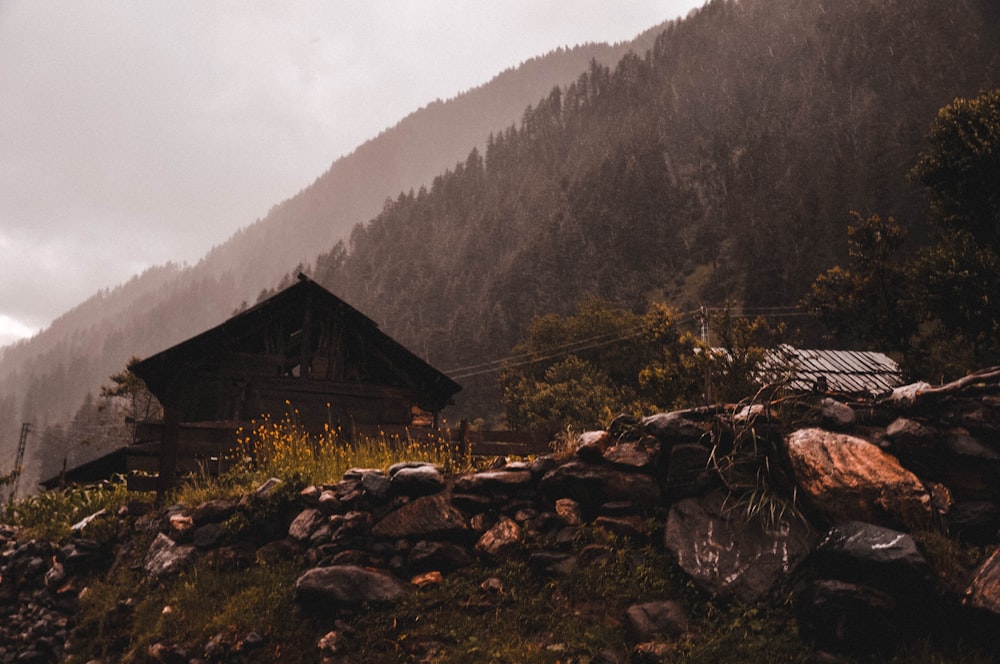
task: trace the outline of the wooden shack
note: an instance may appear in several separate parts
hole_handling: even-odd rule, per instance
[[[179,462],[199,450],[204,454],[233,443],[232,432],[267,413],[275,418],[291,412],[305,429],[319,431],[326,425],[352,430],[356,427],[436,426],[438,415],[460,389],[458,384],[382,332],[376,323],[313,281],[301,275],[297,283],[207,331],[142,361],[132,368],[164,406],[157,463],[161,489],[171,482]]]

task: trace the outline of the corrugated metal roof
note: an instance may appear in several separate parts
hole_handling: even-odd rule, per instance
[[[768,372],[784,373],[788,378],[791,389],[798,391],[818,390],[854,394],[875,395],[890,391],[903,383],[902,373],[897,363],[883,353],[867,351],[827,350],[798,349],[784,345],[774,351],[768,363]]]

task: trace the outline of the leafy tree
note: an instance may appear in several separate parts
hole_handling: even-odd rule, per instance
[[[728,308],[710,321],[721,349],[713,349],[684,328],[676,312],[663,303],[652,304],[642,316],[599,300],[588,300],[573,317],[547,316],[534,320],[529,338],[515,349],[517,354],[500,375],[503,398],[510,428],[590,428],[607,425],[620,412],[637,415],[724,400],[735,401],[752,395],[766,378],[761,372],[762,362],[783,333],[783,328],[771,328],[763,318],[735,317]]]
[[[929,146],[911,172],[911,176],[926,187],[931,205],[931,219],[942,231],[938,243],[923,249],[909,267],[912,298],[918,309],[922,325],[911,350],[910,362],[932,377],[948,378],[1000,361],[1000,297],[996,294],[1000,280],[1000,88],[970,100],[959,98],[940,110],[928,137]]]
[[[574,355],[569,355],[548,366],[540,380],[526,374],[507,374],[507,383],[503,389],[503,398],[508,414],[508,425],[513,429],[540,429],[554,432],[567,427],[577,430],[590,430],[607,423],[621,411],[613,406],[626,402],[627,388],[616,386],[607,374],[586,361]]]
[[[581,303],[572,316],[546,315],[532,321],[528,338],[514,347],[511,359],[502,370],[499,380],[508,423],[511,428],[544,428],[557,430],[567,426],[589,429],[606,422],[599,421],[629,408],[637,399],[637,376],[651,350],[646,343],[643,317],[602,300],[591,298]]]
[[[780,375],[782,367],[768,366],[770,352],[782,342],[787,332],[783,323],[773,327],[762,315],[753,318],[734,315],[731,305],[726,307],[712,318],[709,325],[715,336],[715,346],[725,352],[711,352],[699,354],[698,359],[704,373],[710,377],[705,393],[707,402],[735,402],[752,396],[767,383],[779,386],[784,377]]]
[[[970,232],[979,244],[1000,250],[1000,87],[972,99],[959,98],[941,109],[928,137],[929,147],[921,156],[912,173],[913,178],[927,187],[934,217],[945,228]]]
[[[900,248],[907,233],[893,217],[883,218],[875,213],[864,219],[858,212],[851,212],[852,222],[847,229],[851,263],[849,269],[836,266],[821,274],[814,282],[808,302],[828,328],[843,341],[863,344],[884,349],[898,350],[903,347],[911,327],[907,321],[912,318],[906,310],[908,274],[899,257]]]
[[[921,249],[914,258],[902,263],[897,256],[905,233],[891,217],[884,221],[876,215],[848,228],[852,269],[832,268],[813,283],[811,301],[826,323],[839,334],[904,352],[904,365],[914,374],[942,380],[1000,361],[1000,300],[997,296],[1000,268],[1000,89],[971,100],[959,99],[941,109],[928,137],[930,147],[922,153],[910,176],[926,186],[931,205],[931,220],[941,231],[936,243]]]

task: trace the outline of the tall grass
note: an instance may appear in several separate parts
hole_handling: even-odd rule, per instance
[[[276,477],[283,479],[294,478],[315,484],[338,481],[350,468],[379,468],[384,470],[393,464],[402,461],[420,461],[433,463],[448,472],[459,472],[471,467],[471,459],[456,446],[437,434],[426,434],[413,437],[389,435],[382,431],[375,435],[349,437],[339,428],[331,428],[328,424],[320,434],[311,434],[298,422],[297,411],[278,419],[267,416],[238,432],[235,453],[237,461],[234,471],[241,474],[249,473],[254,480]]]

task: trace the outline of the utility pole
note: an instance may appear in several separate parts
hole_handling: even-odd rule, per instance
[[[22,467],[26,446],[27,437],[31,430],[31,423],[23,423],[20,436],[13,472],[13,477],[12,488],[8,500],[8,507],[12,504],[17,493],[19,486],[20,477],[22,472]]]

